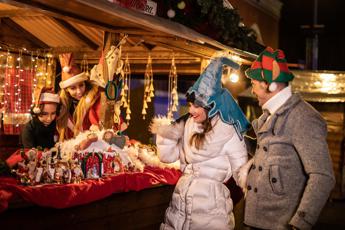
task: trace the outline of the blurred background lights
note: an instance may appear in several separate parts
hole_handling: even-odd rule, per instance
[[[233,72],[233,73],[230,74],[229,79],[232,83],[237,83],[239,81],[239,77],[238,73]]]

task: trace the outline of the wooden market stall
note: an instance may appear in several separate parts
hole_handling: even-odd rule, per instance
[[[73,52],[76,63],[86,65],[86,68],[91,69],[93,65],[98,63],[103,49],[107,49],[110,44],[117,44],[123,36],[127,36],[126,41],[122,48],[123,57],[128,56],[132,74],[144,75],[149,57],[152,57],[152,68],[155,75],[164,76],[168,76],[170,70],[173,56],[175,61],[177,71],[179,76],[198,76],[206,61],[217,51],[226,51],[238,61],[243,64],[249,64],[256,55],[227,46],[182,25],[163,18],[147,15],[140,12],[125,8],[106,0],[98,1],[93,0],[81,1],[17,1],[8,0],[0,2],[1,32],[1,41],[4,60],[8,51],[15,52],[24,55],[46,59],[48,54],[54,62],[57,70],[51,74],[55,79],[55,72],[59,73],[59,64],[55,64],[57,55],[64,52]],[[3,136],[2,140],[7,142],[6,147],[0,142],[0,150],[7,153],[14,150],[7,147],[18,145],[18,138],[14,136]],[[141,123],[135,123],[140,117],[140,112],[133,112],[132,127],[143,125],[148,126],[149,118]],[[133,107],[138,108],[142,106],[141,94],[133,90]],[[139,133],[132,130],[134,136]]]
[[[206,60],[213,56],[218,51],[227,52],[229,56],[242,64],[249,64],[256,56],[250,53],[229,47],[182,25],[169,20],[144,14],[140,12],[125,8],[105,0],[72,0],[68,1],[38,0],[31,1],[21,0],[0,0],[1,46],[0,50],[7,69],[8,60],[11,55],[19,60],[24,56],[29,58],[33,62],[27,70],[16,64],[21,69],[30,73],[38,68],[40,59],[47,68],[42,71],[43,75],[52,77],[43,78],[46,84],[50,78],[50,85],[59,80],[55,78],[55,73],[59,73],[59,66],[56,62],[57,55],[66,52],[73,52],[77,63],[89,69],[98,62],[103,50],[108,49],[110,45],[117,45],[125,36],[125,42],[122,46],[123,59],[128,56],[131,67],[132,74],[144,75],[147,69],[149,56],[152,60],[152,70],[160,76],[168,75],[174,58],[179,75],[192,76],[198,76]],[[146,180],[144,186],[134,192],[125,193],[128,188],[103,200],[84,205],[59,210],[48,208],[37,207],[34,202],[23,202],[23,198],[12,194],[8,209],[4,214],[0,214],[0,226],[10,226],[15,220],[17,224],[27,223],[38,228],[46,228],[53,223],[60,222],[62,228],[74,228],[74,224],[87,228],[98,227],[105,229],[111,228],[128,229],[150,229],[157,228],[162,220],[172,192],[173,186],[159,186],[147,189],[149,185]],[[5,159],[19,147],[18,135],[5,135],[3,126],[0,135],[0,159]],[[131,127],[148,127],[149,119],[144,122],[138,119],[141,109],[139,108],[138,116],[132,116]],[[142,99],[135,96],[131,99],[138,102],[132,107],[141,107]],[[15,107],[22,115],[27,113],[23,108]],[[12,125],[18,115],[11,117]],[[4,198],[7,194],[0,194],[0,200]],[[151,179],[147,179],[151,184],[156,182]],[[15,122],[25,122],[18,118]],[[45,220],[36,221],[37,217]],[[24,188],[21,193],[27,194]],[[142,174],[134,175],[141,178]],[[29,83],[26,88],[32,87]]]

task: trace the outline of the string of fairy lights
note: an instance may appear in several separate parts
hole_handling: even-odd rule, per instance
[[[173,53],[173,55],[170,70],[169,74],[168,89],[168,108],[167,117],[171,119],[173,118],[173,113],[176,112],[177,112],[177,106],[179,105],[178,98],[177,83],[178,79],[177,70],[175,63],[175,57]]]
[[[3,48],[0,43],[0,118],[6,123],[15,124],[16,127],[24,123],[29,119],[30,105],[24,103],[30,98],[32,104],[34,101],[32,93],[36,87],[45,87],[54,88],[55,80],[55,71],[56,65],[54,55],[48,51],[30,51],[24,48]],[[177,71],[174,54],[173,53],[168,79],[168,102],[167,117],[173,118],[173,113],[178,111],[179,102],[177,86],[178,80]],[[152,100],[155,94],[151,55],[149,52],[144,77],[144,90],[143,97],[142,118],[145,119],[147,114],[148,105]],[[123,87],[121,93],[121,104],[126,112],[126,120],[128,124],[131,118],[130,99],[131,72],[128,53],[124,61],[123,72]],[[228,80],[235,83],[239,80],[238,71],[230,70],[227,75]],[[84,56],[81,65],[82,70],[89,73],[89,67],[86,54]],[[238,57],[228,54],[232,60],[239,62]],[[32,86],[28,90],[28,85]],[[27,83],[31,80],[31,84]]]
[[[40,51],[30,51],[25,48],[21,48],[9,46],[7,47],[0,46],[0,118],[4,125],[7,124],[14,125],[17,129],[21,124],[25,124],[30,118],[29,111],[30,113],[30,107],[33,102],[32,95],[34,89],[38,86],[53,87],[55,70],[54,57],[48,52],[43,53]]]

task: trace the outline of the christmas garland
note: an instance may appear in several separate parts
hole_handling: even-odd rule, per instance
[[[256,35],[254,31],[243,24],[239,15],[236,9],[230,9],[223,6],[223,0],[183,0],[179,1],[161,0],[157,0],[158,9],[157,11],[157,15],[177,22],[197,31],[202,34],[206,35],[226,45],[236,48],[254,53],[259,53],[265,48],[256,42]]]

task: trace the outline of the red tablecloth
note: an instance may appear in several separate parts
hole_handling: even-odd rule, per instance
[[[26,186],[18,185],[17,181],[13,178],[5,177],[0,178],[0,212],[6,210],[10,201],[13,196],[19,196],[28,202],[41,206],[57,208],[65,208],[88,203],[105,198],[114,193],[130,191],[137,191],[157,185],[164,184],[175,185],[181,174],[180,171],[173,169],[164,169],[153,167],[146,167],[143,173],[123,173],[115,176],[107,177],[97,180],[88,179],[79,184],[50,184],[35,186]]]

